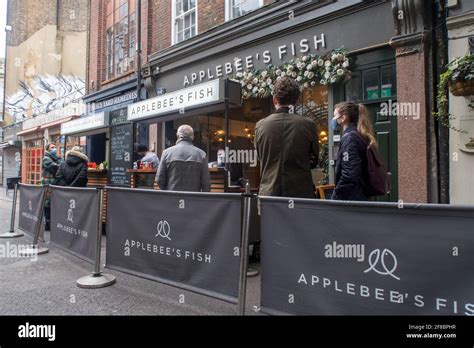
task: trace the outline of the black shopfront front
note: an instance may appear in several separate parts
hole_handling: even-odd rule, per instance
[[[251,71],[261,83],[263,75],[268,71],[291,74],[290,65],[309,67],[312,59],[316,71],[318,59],[330,59],[331,55],[345,51],[349,59],[352,78],[347,81],[317,81],[306,84],[295,112],[313,120],[322,150],[319,167],[312,172],[315,186],[333,182],[333,165],[339,137],[328,126],[336,103],[346,100],[354,100],[368,105],[383,155],[391,172],[395,190],[397,179],[397,146],[396,122],[380,116],[380,104],[396,100],[396,84],[395,51],[388,45],[394,31],[391,1],[372,2],[351,0],[346,1],[277,2],[164,50],[151,55],[142,72],[149,97],[174,92],[213,81],[229,79],[241,82],[242,104],[229,109],[226,119],[224,109],[195,111],[188,116],[176,112],[164,120],[154,119],[159,125],[161,142],[159,148],[164,149],[175,144],[177,127],[183,124],[190,124],[196,131],[195,145],[206,151],[211,166],[221,167],[223,159],[229,160],[229,156],[246,150],[248,155],[254,148],[254,133],[256,122],[272,113],[273,109],[271,94],[258,91],[243,82]],[[243,177],[250,180],[252,188],[259,189],[259,170],[251,155],[244,158],[236,157],[233,165],[225,166],[231,170],[225,187],[239,185],[238,178]],[[385,199],[397,200],[397,193],[393,189],[391,196]]]

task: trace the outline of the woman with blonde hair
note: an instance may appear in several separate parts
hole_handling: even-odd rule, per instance
[[[336,161],[335,188],[332,199],[340,200],[365,201],[369,199],[368,192],[369,180],[367,150],[368,145],[376,149],[378,148],[368,110],[363,104],[359,104],[352,102],[342,102],[335,106],[334,116],[331,122],[331,126],[335,131],[342,127],[342,133],[338,155]]]

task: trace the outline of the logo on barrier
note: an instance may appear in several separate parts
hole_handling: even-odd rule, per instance
[[[30,200],[29,199],[28,206],[29,211],[30,211],[34,210],[32,208],[32,201]]]
[[[171,238],[169,237],[171,230],[170,232],[170,227],[169,223],[165,220],[161,220],[157,225],[157,235],[156,233],[155,237],[161,236],[159,237],[165,238],[171,241]]]
[[[369,255],[368,259],[370,267],[363,272],[367,273],[373,270],[375,272],[381,275],[389,275],[395,279],[400,280],[400,278],[394,274],[397,268],[398,262],[397,264],[397,259],[394,253],[388,249],[384,249],[381,253],[380,249],[374,249]],[[392,259],[391,269],[387,265],[386,258],[390,255]],[[381,270],[377,267],[380,263],[383,270]]]
[[[76,207],[75,199],[74,201],[73,199],[69,201],[69,207],[67,215],[67,221],[74,223],[73,218],[73,209],[77,208]]]

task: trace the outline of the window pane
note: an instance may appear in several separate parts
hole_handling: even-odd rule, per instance
[[[366,70],[363,72],[364,88],[364,98],[367,100],[380,99],[380,87],[379,83],[380,83],[379,71],[378,67],[373,69]]]
[[[230,10],[232,18],[236,18],[251,12],[259,8],[260,6],[260,1],[258,0],[231,0],[230,3]]]
[[[382,88],[381,94],[382,98],[389,98],[396,95],[397,94],[396,85],[396,66],[394,63],[393,65],[382,67],[381,71],[382,79],[382,84],[381,88]]]
[[[191,25],[190,20],[191,22],[191,17],[190,15],[186,15],[185,18],[185,25],[184,23],[185,28],[189,28]]]
[[[345,87],[346,89],[346,100],[351,101],[358,101],[362,99],[361,80],[361,72],[359,71],[355,71],[353,72],[352,73],[352,77],[347,83]]]
[[[176,11],[176,16],[179,16],[183,11],[183,6],[182,1],[184,0],[176,0],[176,6],[175,13]]]

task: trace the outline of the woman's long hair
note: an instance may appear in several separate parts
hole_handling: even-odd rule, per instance
[[[349,122],[357,126],[357,130],[368,143],[373,147],[378,148],[378,145],[374,133],[372,123],[369,116],[369,112],[367,108],[363,104],[359,104],[352,102],[343,102],[336,105],[335,108],[339,110],[340,115],[345,115],[349,117]]]

